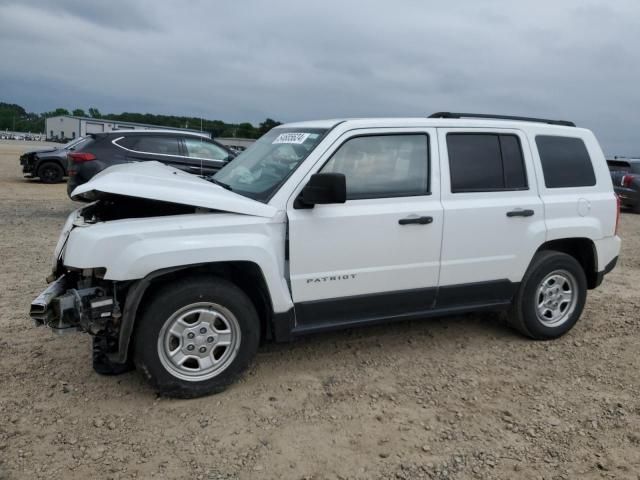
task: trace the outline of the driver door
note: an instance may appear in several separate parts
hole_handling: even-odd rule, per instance
[[[296,315],[296,331],[307,331],[409,316],[425,312],[433,307],[438,284],[443,224],[443,210],[440,200],[438,146],[435,129],[372,129],[349,132],[342,136],[309,173],[288,205],[290,280]],[[294,200],[311,175],[311,173],[344,173],[346,178],[347,200],[344,204],[316,205],[312,208],[296,208]]]

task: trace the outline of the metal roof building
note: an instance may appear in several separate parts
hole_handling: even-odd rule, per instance
[[[66,115],[47,117],[45,123],[46,137],[50,140],[58,140],[71,139],[93,133],[101,133],[124,129],[131,130],[161,129],[166,130],[201,133],[210,137],[209,133],[193,129],[188,129],[163,126],[95,118]]]

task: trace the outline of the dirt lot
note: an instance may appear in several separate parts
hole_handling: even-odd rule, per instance
[[[74,204],[66,198],[64,185],[46,185],[23,179],[16,161],[20,150],[29,146],[18,142],[0,146],[0,478],[113,478],[267,479],[474,478],[568,479],[573,478],[640,478],[640,215],[625,213],[622,218],[623,254],[618,268],[606,278],[603,288],[590,293],[585,312],[578,326],[562,339],[551,342],[530,342],[504,327],[497,315],[477,315],[420,321],[315,336],[287,345],[262,346],[254,365],[244,379],[222,394],[186,402],[156,397],[135,371],[118,377],[100,377],[91,370],[89,337],[81,334],[57,337],[43,328],[35,329],[27,318],[28,303],[43,289],[58,231]]]

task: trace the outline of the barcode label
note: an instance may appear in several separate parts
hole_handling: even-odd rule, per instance
[[[310,133],[282,133],[275,138],[272,144],[302,144],[309,137]]]

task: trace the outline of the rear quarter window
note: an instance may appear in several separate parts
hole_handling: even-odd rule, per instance
[[[596,180],[591,159],[583,140],[579,138],[558,136],[543,136],[536,136],[536,141],[544,176],[546,188],[562,188],[595,186]]]

